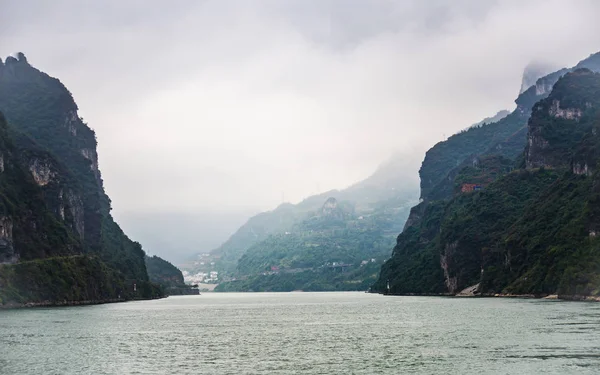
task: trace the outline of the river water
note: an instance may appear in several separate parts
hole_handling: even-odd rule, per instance
[[[161,300],[78,307],[42,308],[0,311],[0,374],[345,374],[600,374],[600,304],[536,300],[500,299],[469,299],[425,297],[387,297],[362,293],[251,293],[207,294],[199,296],[172,297]]]

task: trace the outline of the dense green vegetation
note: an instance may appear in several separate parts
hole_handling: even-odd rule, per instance
[[[182,273],[179,269],[169,262],[157,256],[146,256],[145,261],[149,277],[151,281],[164,286],[179,286],[184,284],[184,278]]]
[[[595,134],[591,134],[596,124],[597,108],[600,104],[600,88],[595,85],[592,72],[586,69],[581,69],[570,73],[568,79],[562,78],[556,83],[550,97],[536,104],[529,123],[529,132],[531,141],[527,147],[527,166],[532,167],[548,166],[564,168],[570,168],[573,161],[583,166],[590,162],[592,168],[595,166],[597,151]],[[579,154],[578,158],[573,158],[575,153]],[[591,153],[592,157],[588,160],[587,155]]]
[[[334,197],[343,205],[356,216],[364,215],[373,218],[378,217],[382,222],[382,228],[385,233],[395,236],[403,224],[406,217],[407,205],[416,200],[417,191],[417,183],[407,179],[406,166],[409,162],[402,156],[396,155],[384,163],[369,177],[343,190],[335,190],[309,197],[297,204],[285,203],[273,210],[259,214],[251,218],[232,235],[223,245],[211,252],[211,257],[216,263],[215,268],[222,275],[235,275],[238,261],[247,250],[272,236],[281,235],[295,226],[314,216],[328,198]],[[197,270],[189,269],[192,273]],[[389,221],[395,222],[390,225]],[[201,269],[207,271],[212,269]]]
[[[448,241],[453,237],[445,231],[464,231],[463,243],[473,246],[496,240],[499,234],[493,221],[504,215],[500,222],[507,225],[522,213],[524,205],[513,203],[514,199],[524,202],[535,197],[536,189],[544,185],[539,181],[525,191],[509,184],[509,180],[495,184],[498,179],[514,170],[525,166],[526,158],[524,152],[528,131],[527,122],[536,103],[549,95],[552,87],[563,75],[577,68],[600,69],[600,55],[596,54],[581,62],[574,69],[563,69],[543,77],[516,99],[517,109],[510,114],[502,113],[475,125],[439,143],[427,152],[420,171],[422,204],[414,210],[404,233],[398,237],[393,259],[384,266],[382,279],[375,286],[381,290],[389,274],[391,279],[402,279],[402,284],[394,283],[395,292],[445,293],[477,279],[481,273],[480,258],[470,256],[468,251],[464,253],[465,259],[450,256],[446,259],[451,263],[443,271],[440,266],[441,248],[448,247],[450,253],[456,245]],[[356,216],[361,214],[364,205],[356,204],[355,212],[337,220],[320,221],[314,213],[315,199],[309,200],[311,207],[304,205],[300,215],[293,217],[288,213],[297,212],[296,207],[289,205],[262,216],[274,220],[269,230],[262,230],[261,225],[250,225],[253,219],[243,228],[246,235],[234,252],[223,252],[223,259],[228,265],[228,273],[244,280],[237,280],[235,290],[269,290],[281,278],[294,285],[307,285],[299,275],[289,276],[290,270],[296,270],[302,275],[308,275],[326,263],[339,262],[353,263],[372,254],[385,257],[387,242],[391,238],[388,223],[371,221],[384,207],[397,207],[392,196],[369,201],[371,224],[362,227],[356,226]],[[476,184],[486,191],[469,197],[477,197],[495,189],[514,189],[513,195],[498,194],[469,205],[460,195],[464,184]],[[450,220],[472,208],[478,203],[479,214],[475,216],[482,224],[483,235],[476,235],[466,228],[474,223]],[[525,186],[536,177],[516,174],[512,178],[524,178],[518,184]],[[365,183],[360,188],[368,190],[368,186],[380,185],[383,180],[379,174],[376,183]],[[401,182],[391,178],[387,187],[400,186]],[[273,275],[260,275],[273,269],[282,270]],[[496,212],[504,204],[508,205],[505,212]],[[283,208],[287,209],[288,216],[282,219]],[[455,276],[455,267],[465,268]],[[584,167],[592,168],[595,164],[589,161]],[[386,173],[394,175],[393,168],[387,168]],[[494,216],[487,217],[487,212],[495,212]],[[219,288],[224,290],[232,287],[224,285]],[[573,134],[573,139],[579,139],[581,135]],[[405,276],[395,278],[395,273]],[[590,140],[588,148],[594,148]]]
[[[387,283],[390,283],[391,292],[400,294],[417,293],[445,293],[443,273],[438,261],[440,256],[436,246],[439,241],[437,237],[444,211],[445,204],[441,202],[435,202],[430,204],[422,203],[411,210],[411,217],[416,212],[423,218],[414,223],[407,222],[407,227],[398,238],[391,257],[382,267],[378,281],[372,287],[372,291],[387,292]]]
[[[22,262],[12,265],[0,265],[0,306],[4,303],[11,304],[37,303],[42,304],[58,304],[74,302],[98,302],[110,300],[121,300],[143,298],[159,298],[163,292],[159,287],[148,282],[141,282],[123,279],[120,274],[111,269],[97,257],[91,256],[79,255],[77,256],[48,258]]]
[[[249,248],[238,262],[235,276],[239,279],[234,282],[221,284],[216,291],[235,290],[275,291],[284,290],[366,290],[376,277],[376,270],[388,256],[393,244],[395,235],[405,222],[408,212],[406,202],[403,209],[382,202],[369,214],[357,215],[352,204],[328,198],[320,211],[292,227],[285,233],[273,235]]]
[[[504,142],[517,147],[512,148],[503,147],[503,154],[512,159],[522,152],[525,144],[525,136],[518,131],[526,126],[529,108],[519,109],[497,122],[478,127],[471,128],[452,136],[445,141],[437,144],[427,152],[419,172],[421,179],[421,197],[426,200],[446,199],[448,195],[441,195],[436,186],[445,181],[447,176],[453,172],[458,173],[455,169],[459,166],[459,170],[475,156],[484,154],[491,149]],[[516,133],[524,136],[518,141],[508,142]]]
[[[511,172],[507,160],[501,157],[488,156],[478,159],[479,163],[464,167],[450,179],[455,186],[450,199],[424,202],[412,210],[408,225],[399,237],[392,257],[382,268],[380,277],[373,287],[376,292],[387,292],[388,281],[391,293],[454,294],[469,286],[479,284],[478,292],[485,294],[502,293],[544,295],[600,295],[600,248],[596,236],[600,227],[600,183],[600,177],[596,168],[600,147],[600,75],[587,70],[576,70],[558,80],[549,96],[535,105],[528,125],[529,144],[523,158],[517,158],[512,165],[521,167]],[[460,193],[457,189],[463,181],[488,182],[483,191]]]
[[[306,217],[310,211],[317,208],[313,200],[307,200],[297,205],[287,204],[283,204],[272,211],[259,214],[251,218],[241,227],[222,245],[211,253],[217,257],[217,268],[220,272],[230,274],[234,273],[237,266],[237,262],[247,249],[253,245],[267,238],[272,234],[283,233],[298,221]]]
[[[32,67],[21,53],[18,58],[8,58],[5,64],[0,61],[0,112],[0,146],[0,263],[7,263],[0,268],[0,297],[4,303],[10,303],[94,300],[121,298],[153,298],[162,293],[160,288],[149,282],[141,245],[130,240],[110,216],[110,201],[104,192],[97,161],[95,133],[77,116],[77,107],[70,93],[59,81]],[[135,284],[137,289],[133,294],[126,291]]]
[[[431,200],[441,200],[451,197],[461,191],[463,184],[477,184],[483,186],[487,185],[503,175],[509,172],[514,168],[515,161],[500,155],[483,155],[481,156],[476,156],[463,162],[460,167],[455,168],[448,174],[447,178],[441,181],[430,194]]]
[[[566,172],[529,204],[509,230],[503,233],[503,242],[498,247],[487,249],[483,253],[485,270],[482,280],[483,290],[521,294],[600,295],[600,244],[595,237],[595,229],[599,223],[597,213],[600,196],[594,187],[598,181],[598,175],[591,178]],[[508,264],[503,263],[508,256]]]
[[[56,174],[66,176],[62,188],[71,190],[81,199],[83,206],[83,217],[76,219],[83,222],[83,249],[88,252],[99,253],[106,263],[118,269],[129,278],[148,281],[144,260],[144,255],[140,247],[129,239],[114,222],[110,214],[110,200],[104,192],[97,162],[95,133],[82,120],[77,114],[78,108],[70,93],[58,79],[49,76],[31,66],[22,54],[18,59],[8,57],[4,65],[0,65],[0,109],[13,127],[30,138],[40,147],[51,153],[64,172]]]
[[[483,155],[499,155],[509,159],[514,159],[521,155],[526,144],[527,124],[533,105],[550,94],[550,89],[558,80],[562,76],[570,71],[581,68],[586,68],[600,73],[600,52],[581,61],[573,69],[563,69],[540,78],[536,84],[521,94],[516,100],[517,108],[509,115],[496,122],[481,126],[472,127],[452,136],[445,141],[438,143],[427,152],[419,172],[421,180],[421,199],[428,200],[447,199],[452,196],[447,193],[453,189],[440,190],[437,186],[453,179],[447,176],[455,175],[476,156]]]
[[[64,255],[73,254],[81,249],[80,243],[72,234],[55,216],[47,206],[45,200],[45,191],[36,185],[30,174],[19,161],[34,154],[38,157],[51,160],[51,155],[32,145],[27,149],[16,148],[9,134],[8,126],[2,113],[0,111],[0,154],[2,158],[2,172],[0,172],[0,214],[3,230],[6,234],[1,241],[0,252],[0,262],[7,261],[14,257],[27,260],[48,256]]]
[[[145,260],[149,278],[151,282],[161,286],[167,295],[198,294],[198,289],[185,284],[183,274],[179,269],[169,262],[159,257],[155,256],[150,257],[146,255]]]
[[[416,184],[406,181],[402,167],[406,162],[400,157],[394,157],[384,164],[370,177],[346,189],[312,196],[295,205],[287,203],[281,205],[274,210],[254,216],[234,234],[219,248],[212,252],[210,260],[202,259],[203,264],[186,269],[192,273],[218,270],[221,280],[259,275],[272,266],[282,268],[281,275],[270,277],[273,288],[278,277],[291,270],[317,269],[328,262],[352,262],[355,267],[371,253],[376,254],[378,264],[389,255],[394,239],[404,224],[412,201],[416,195]],[[333,197],[337,198],[337,212],[323,220],[322,209],[325,201]],[[221,285],[218,290],[252,290],[257,288],[248,286],[250,282],[242,283],[237,282]],[[349,288],[336,284],[330,290],[344,290]],[[363,291],[363,286],[354,282],[352,287]],[[304,283],[297,280],[294,284],[300,289]],[[216,265],[209,265],[213,259]],[[307,275],[316,275],[311,271]]]
[[[218,285],[215,291],[220,292],[238,292],[242,291],[263,292],[287,292],[300,290],[305,291],[366,291],[377,278],[378,273],[381,266],[381,262],[375,262],[364,265],[353,266],[343,270],[325,267],[297,272],[285,273],[270,273],[251,276],[241,279],[224,283]]]
[[[279,235],[273,236],[249,249],[242,257],[238,263],[238,272],[243,275],[269,271],[274,267],[286,269],[300,269],[321,267],[328,263],[344,263],[357,264],[364,260],[376,257],[387,257],[394,241],[389,237],[383,237],[378,230],[367,230],[363,231],[345,228],[330,231],[306,232],[296,235]]]

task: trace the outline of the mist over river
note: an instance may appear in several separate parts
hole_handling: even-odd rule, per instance
[[[19,309],[0,311],[0,374],[342,374],[600,374],[600,304],[537,300],[488,298],[467,299],[434,297],[396,297],[351,292],[347,293],[207,293],[200,296],[171,297],[159,300],[76,307]]]

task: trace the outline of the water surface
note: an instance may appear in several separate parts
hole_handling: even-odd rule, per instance
[[[387,297],[362,293],[281,293],[207,294],[199,296],[171,297],[163,300],[76,307],[28,309],[0,311],[0,374],[327,374],[600,374],[600,304],[536,300],[498,299],[468,299],[425,297]]]

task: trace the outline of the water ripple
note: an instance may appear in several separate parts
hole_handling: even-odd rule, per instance
[[[600,310],[598,304],[560,303],[549,301],[501,299],[462,299],[423,297],[386,297],[361,293],[266,293],[262,294],[205,294],[201,296],[171,297],[164,300],[54,309],[37,309],[0,311],[0,374],[299,374],[449,374],[599,374],[600,367]]]

